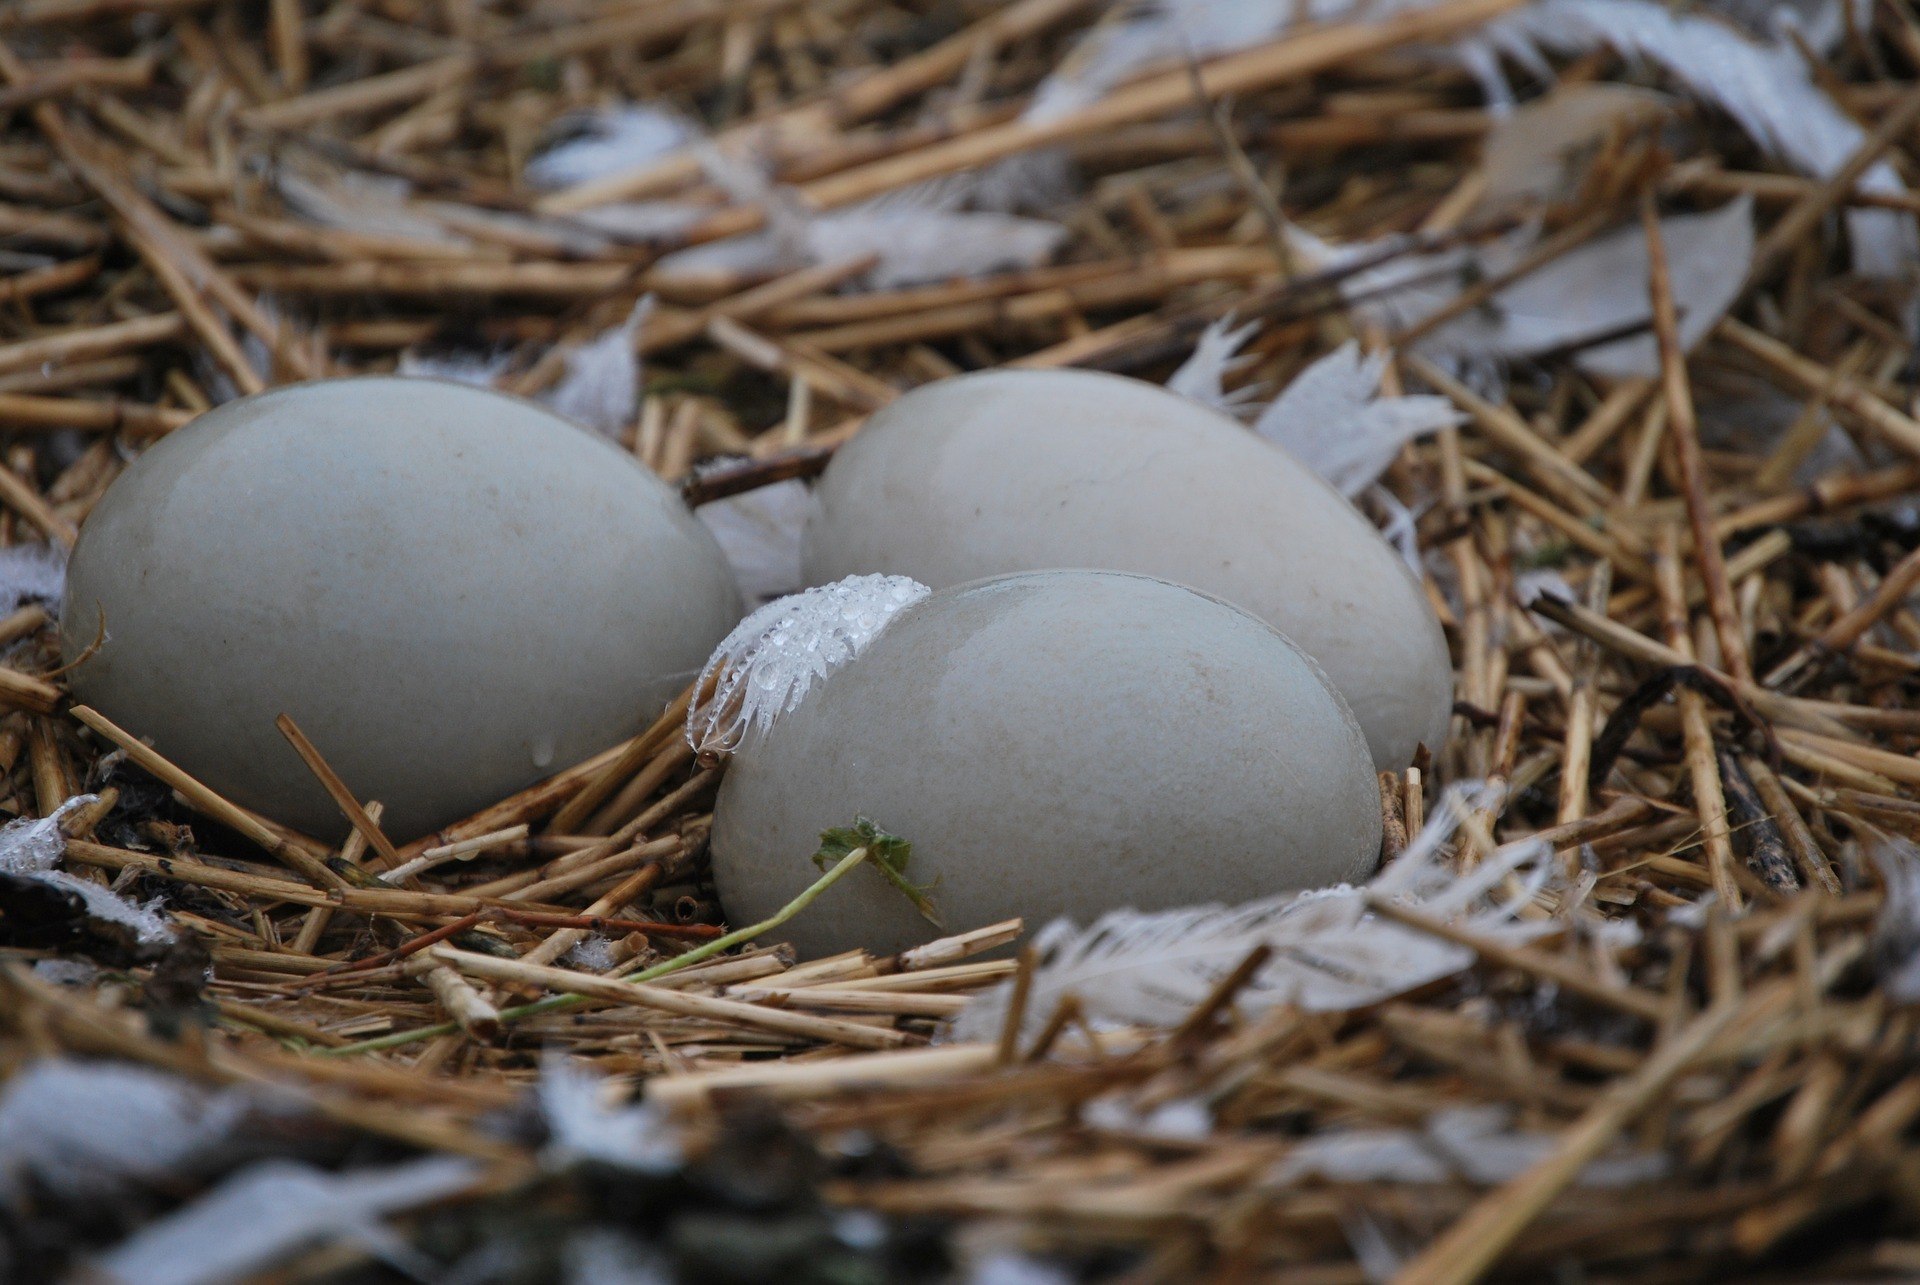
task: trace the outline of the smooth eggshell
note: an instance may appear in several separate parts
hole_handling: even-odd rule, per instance
[[[71,560],[61,627],[69,660],[91,645],[104,614],[106,643],[71,673],[75,694],[234,801],[317,836],[342,833],[341,816],[274,725],[288,712],[358,796],[386,804],[384,828],[400,841],[434,830],[634,733],[686,684],[742,610],[720,549],[669,488],[616,446],[525,400],[433,380],[362,377],[292,386],[224,405],[159,442],[130,466],[89,516]]]
[[[822,479],[805,538],[804,568],[810,585],[873,571],[903,574],[938,588],[1001,573],[1057,567],[1101,567],[1152,575],[1216,594],[1265,618],[1315,658],[1348,701],[1381,770],[1399,770],[1413,759],[1417,744],[1438,751],[1447,735],[1453,678],[1445,639],[1419,584],[1367,520],[1307,468],[1242,425],[1191,400],[1130,378],[1078,371],[1004,371],[963,376],[918,388],[883,409],[838,453]]]
[[[1280,891],[1360,878],[1373,867],[1382,835],[1376,778],[1359,728],[1312,661],[1270,626],[1233,606],[1156,579],[1110,572],[1056,571],[1001,577],[939,592],[895,617],[860,656],[834,672],[763,734],[751,735],[730,763],[716,805],[712,844],[714,880],[731,923],[751,923],[775,912],[821,873],[810,861],[822,831],[866,816],[914,845],[908,878],[925,886],[951,932],[1022,915],[1033,930],[1060,914],[1086,920],[1121,905],[1148,910],[1212,901],[1239,902]],[[894,952],[939,933],[875,873],[855,871],[782,929],[806,957],[857,947]]]

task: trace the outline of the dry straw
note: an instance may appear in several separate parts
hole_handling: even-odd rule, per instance
[[[1905,285],[1852,272],[1834,214],[1910,215],[1914,196],[1851,184],[1884,163],[1914,173],[1920,30],[1907,3],[1869,5],[1817,76],[1861,139],[1824,177],[1788,174],[1712,108],[1600,128],[1528,202],[1490,207],[1481,141],[1502,125],[1446,45],[1517,7],[1517,0],[1445,0],[1154,65],[1077,108],[1030,118],[1024,106],[1102,10],[1084,0],[921,6],[870,0],[602,0],[562,3],[18,0],[0,11],[0,542],[69,545],[127,456],[226,397],[310,376],[391,369],[404,352],[492,358],[498,384],[536,395],[566,376],[564,348],[609,333],[651,292],[645,395],[614,436],[702,502],[807,476],[898,391],[966,368],[1081,365],[1163,379],[1213,320],[1258,323],[1236,382],[1277,386],[1347,338],[1398,348],[1388,381],[1450,398],[1466,421],[1403,448],[1383,484],[1420,507],[1413,526],[1459,671],[1453,743],[1381,787],[1392,856],[1452,780],[1496,779],[1511,802],[1467,817],[1448,858],[1468,871],[1537,834],[1561,876],[1523,910],[1545,932],[1497,941],[1389,901],[1374,913],[1473,954],[1465,972],[1353,1012],[1244,1004],[1267,957],[1256,951],[1164,1029],[1098,1029],[1072,997],[1026,1013],[1037,968],[1002,924],[899,955],[804,960],[722,928],[703,862],[717,775],[680,742],[692,691],[632,739],[439,833],[396,845],[289,719],[281,729],[352,826],[337,851],[248,813],[64,691],[47,611],[28,603],[0,622],[0,796],[12,814],[44,817],[123,757],[141,768],[139,805],[70,815],[65,868],[150,898],[212,959],[203,1009],[182,1002],[151,959],[72,988],[34,972],[51,946],[0,947],[0,1069],[55,1050],[124,1059],[211,1084],[278,1083],[353,1131],[489,1160],[510,1188],[531,1152],[484,1122],[530,1088],[537,1048],[558,1047],[692,1122],[761,1099],[822,1140],[864,1128],[896,1149],[906,1176],[840,1182],[834,1200],[879,1212],[991,1223],[1037,1251],[1125,1250],[1133,1280],[1824,1279],[1920,1272],[1915,1017],[1894,977],[1915,939],[1889,930],[1877,852],[1920,836],[1920,622],[1908,597],[1920,575],[1919,454]],[[666,252],[980,170],[1045,148],[1078,177],[1043,213],[1068,231],[1056,261],[869,289],[888,245],[830,261],[663,263]],[[1494,364],[1409,346],[1499,318],[1504,293],[1624,229],[1639,230],[1648,309],[1628,330]],[[751,200],[688,149],[553,192],[523,186],[523,165],[566,117],[619,102],[672,102],[784,188]],[[1739,196],[1755,202],[1757,245],[1728,313],[1693,350],[1665,217]],[[1015,994],[996,1040],[938,1044],[934,1032],[981,990]],[[1378,274],[1411,263],[1452,301],[1396,321]],[[679,202],[679,230],[647,240],[608,234],[610,204]],[[1587,348],[1638,336],[1658,360],[1631,379],[1589,374]],[[1467,1108],[1496,1112],[1466,1150],[1401,1154]],[[1569,83],[1650,75],[1600,47],[1561,65]],[[1351,262],[1303,260],[1275,215],[1327,244],[1369,246]],[[1592,1185],[1620,1157],[1654,1158],[1633,1184]]]

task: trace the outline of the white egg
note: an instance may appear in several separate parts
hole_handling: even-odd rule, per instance
[[[1021,915],[1034,930],[1059,914],[1087,919],[1122,905],[1148,910],[1214,901],[1231,902],[1362,877],[1374,866],[1382,836],[1377,782],[1364,741],[1349,711],[1312,661],[1271,626],[1224,602],[1160,580],[1114,572],[1056,571],[1007,576],[943,590],[901,611],[858,656],[833,672],[763,732],[750,733],[729,764],[715,808],[712,850],[715,885],[731,922],[748,924],[773,913],[814,880],[820,833],[863,816],[913,844],[906,879],[927,888],[945,929],[956,932]],[[855,870],[781,930],[808,957],[852,948],[895,951],[940,933],[876,872]]]
[[[805,537],[804,568],[810,585],[875,571],[905,575],[937,588],[1001,573],[1056,567],[1109,568],[1157,576],[1220,596],[1267,620],[1315,658],[1350,705],[1379,768],[1396,771],[1412,760],[1419,744],[1437,751],[1446,739],[1453,678],[1444,636],[1417,581],[1365,518],[1303,465],[1226,416],[1158,387],[1118,376],[1077,371],[1003,371],[964,376],[918,388],[877,413],[826,469]]]
[[[118,479],[88,518],[71,561],[61,627],[68,659],[80,659],[104,624],[106,642],[70,675],[75,694],[234,801],[317,836],[342,833],[342,817],[274,725],[287,712],[359,797],[385,803],[385,828],[400,841],[434,830],[630,735],[661,712],[741,614],[740,600],[718,546],[670,489],[618,447],[525,400],[445,382],[361,377],[287,387],[221,406],[153,446]]]

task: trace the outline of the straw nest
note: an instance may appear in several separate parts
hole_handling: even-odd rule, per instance
[[[17,0],[0,11],[0,541],[62,548],[132,453],[220,400],[299,378],[467,361],[499,388],[552,396],[606,334],[646,363],[640,389],[567,404],[702,502],[803,478],[900,390],[967,368],[1080,365],[1164,380],[1216,320],[1256,325],[1226,383],[1273,390],[1349,338],[1392,355],[1385,388],[1446,396],[1463,423],[1405,444],[1365,505],[1403,500],[1458,665],[1455,736],[1439,758],[1381,781],[1391,855],[1456,780],[1490,781],[1443,852],[1464,873],[1540,839],[1556,874],[1521,910],[1544,931],[1516,941],[1382,899],[1370,913],[1466,950],[1463,969],[1358,1008],[1240,1002],[1268,957],[1250,953],[1176,1022],[1113,1025],[1046,993],[1006,924],[900,956],[794,960],[775,930],[740,945],[702,877],[714,781],[678,735],[688,697],[638,737],[427,840],[396,849],[295,728],[286,731],[356,824],[338,852],[240,811],[63,691],[38,552],[7,551],[19,606],[0,622],[0,800],[23,819],[60,815],[64,872],[157,910],[172,939],[93,913],[68,885],[11,876],[0,890],[0,1077],[64,1054],[153,1070],[198,1093],[272,1095],[275,1123],[178,1170],[123,1176],[111,1201],[80,1202],[44,1172],[12,1190],[0,1236],[19,1279],[50,1279],[267,1153],[341,1173],[426,1153],[478,1162],[393,1225],[428,1263],[511,1241],[529,1279],[552,1278],[590,1231],[701,1279],[928,1279],[1000,1269],[1131,1280],[1812,1279],[1920,1272],[1912,835],[1920,831],[1920,626],[1907,597],[1920,577],[1910,280],[1863,263],[1872,235],[1909,236],[1920,29],[1906,3],[1859,6],[1822,53],[1804,32],[1783,43],[1781,102],[1809,93],[1852,123],[1853,150],[1814,174],[1643,49],[1549,41],[1559,89],[1505,66],[1532,106],[1585,87],[1638,83],[1668,90],[1556,146],[1544,118],[1492,111],[1462,43],[1515,16],[1502,0],[1310,10],[1326,21],[1203,46],[1101,79],[1096,41],[1154,17],[1073,0],[923,4],[854,0]],[[1030,190],[966,197],[992,250],[983,264],[901,262],[899,245],[813,235],[830,211],[989,172]],[[1647,315],[1608,333],[1521,344],[1506,293],[1608,237],[1630,249]],[[696,141],[553,175],[554,149],[622,104],[672,104]],[[1755,232],[1721,301],[1704,301],[1667,220],[1749,198]],[[670,1159],[564,1171],[552,1156],[583,1119],[644,1125]],[[298,1242],[273,1279],[373,1279],[363,1246]],[[118,1092],[81,1111],[131,1151],[159,1127]],[[646,1101],[646,1113],[558,1103],[583,1069]],[[1651,337],[1647,369],[1623,375],[1581,360],[1600,344]],[[934,1038],[985,990],[1004,1015],[984,1039]],[[683,254],[772,226],[772,252]],[[1315,259],[1299,231],[1367,256]],[[1432,346],[1463,320],[1480,338]]]

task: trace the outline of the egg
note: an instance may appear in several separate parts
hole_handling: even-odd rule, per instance
[[[1453,676],[1444,636],[1416,579],[1366,519],[1308,469],[1234,420],[1189,399],[1130,378],[1079,371],[1002,371],[956,377],[911,391],[882,410],[836,456],[822,478],[804,536],[804,572],[810,585],[875,571],[901,574],[938,588],[1001,573],[1048,568],[1105,568],[1149,574],[1215,594],[1267,620],[1315,658],[1353,709],[1379,769],[1395,771],[1411,762],[1419,744],[1437,752],[1448,734]]]
[[[1266,623],[1224,602],[1160,580],[1116,572],[1046,571],[993,578],[940,591],[899,612],[855,658],[827,675],[792,709],[745,739],[729,763],[715,807],[711,846],[715,885],[731,923],[752,923],[775,912],[820,875],[811,861],[822,832],[864,817],[913,844],[905,878],[926,889],[945,931],[957,932],[1021,915],[1033,929],[1060,915],[1087,919],[1122,905],[1148,910],[1214,901],[1230,902],[1362,877],[1374,866],[1381,840],[1378,787],[1364,740],[1345,705],[1311,659]],[[780,930],[808,957],[859,947],[892,952],[941,934],[878,872],[854,870]]]
[[[427,833],[635,733],[688,683],[743,609],[719,547],[668,487],[617,446],[526,400],[441,381],[370,376],[289,386],[220,406],[152,446],[114,483],[87,519],[71,559],[61,627],[74,693],[231,800],[316,836],[342,835],[343,818],[274,724],[290,715],[359,798],[385,803],[384,826],[397,841]]]

